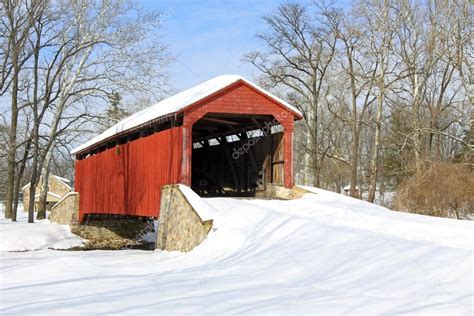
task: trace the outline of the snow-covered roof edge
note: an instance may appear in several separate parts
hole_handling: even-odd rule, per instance
[[[49,195],[58,199],[61,199],[62,197],[62,196],[53,192],[49,191],[48,190],[47,195]],[[41,193],[39,193],[35,195],[35,198],[37,198],[41,196]]]
[[[70,180],[66,178],[61,177],[56,175],[51,175],[60,181],[66,183],[70,183]]]
[[[67,179],[56,175],[51,175],[55,178],[68,188],[69,190],[73,190],[72,189],[70,185],[69,186],[70,180]]]
[[[70,180],[67,179],[56,175],[49,175],[55,178],[61,182],[71,190],[72,188],[67,184],[70,183]],[[22,191],[28,187],[29,185],[30,187],[30,181],[21,188]]]
[[[282,105],[300,117],[302,117],[302,113],[298,109],[281,99],[250,81],[238,75],[223,75],[211,79],[181,92],[165,99],[130,116],[122,120],[107,130],[72,150],[70,154],[75,154],[106,140],[113,137],[118,134],[132,129],[138,127],[156,119],[174,114],[179,112],[199,101],[239,81],[244,82]]]

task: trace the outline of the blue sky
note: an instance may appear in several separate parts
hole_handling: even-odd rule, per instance
[[[164,41],[169,46],[171,53],[178,59],[170,67],[173,88],[179,91],[221,74],[239,74],[251,79],[255,73],[253,67],[241,61],[244,53],[257,49],[261,43],[254,37],[256,33],[265,30],[265,26],[261,19],[262,15],[275,11],[279,4],[284,3],[284,0],[262,0],[252,1],[248,0],[200,1],[187,0],[181,1],[166,0],[162,1],[142,0],[142,4],[145,8],[163,11],[164,23]]]

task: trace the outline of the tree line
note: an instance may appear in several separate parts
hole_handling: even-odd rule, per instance
[[[472,167],[472,146],[469,142],[469,135],[472,125],[470,118],[473,102],[472,88],[473,78],[472,7],[469,1],[458,0],[446,1],[369,0],[351,2],[351,6],[342,8],[319,1],[287,3],[264,17],[267,30],[257,35],[264,48],[246,54],[245,59],[257,69],[261,84],[278,92],[301,110],[305,118],[298,128],[296,155],[297,182],[338,191],[346,184],[350,184],[350,196],[359,197],[361,189],[368,201],[373,202],[378,192],[382,199],[384,190],[396,190],[403,180],[417,173],[422,173],[434,163],[442,161],[464,163]],[[464,184],[473,186],[472,181]]]

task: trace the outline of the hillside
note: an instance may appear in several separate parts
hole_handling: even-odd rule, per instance
[[[204,314],[265,313],[296,314],[307,313],[360,315],[417,313],[426,314],[472,315],[473,311],[472,247],[473,223],[390,211],[378,206],[326,191],[310,188],[314,193],[293,201],[255,200],[224,198],[205,199],[219,211],[215,216],[215,229],[206,241],[189,253],[154,251],[66,251],[44,250],[24,252],[1,252],[1,314],[61,313],[72,314],[88,313],[157,314],[183,313]],[[11,224],[2,223],[1,230]]]

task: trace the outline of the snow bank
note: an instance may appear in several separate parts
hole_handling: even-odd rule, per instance
[[[119,251],[60,252],[51,250],[19,253],[1,253],[0,270],[2,274],[0,314],[157,314],[196,314],[203,315],[251,314],[392,315],[408,314],[437,315],[473,315],[472,251],[473,223],[395,212],[351,198],[317,189],[307,188],[317,192],[292,201],[227,198],[210,198],[204,200],[217,210],[218,229],[210,233],[205,241],[188,253],[169,252]]]
[[[0,251],[22,251],[48,249],[48,248],[57,249],[66,249],[83,245],[83,240],[79,237],[71,233],[69,226],[65,225],[60,225],[49,222],[49,220],[41,220],[31,224],[27,223],[27,218],[28,214],[18,209],[18,215],[17,222],[11,222],[11,220],[4,218],[4,212],[0,216]]]
[[[211,79],[163,100],[132,115],[119,122],[99,135],[72,150],[71,154],[77,153],[95,144],[114,136],[115,135],[142,125],[150,121],[161,117],[165,117],[173,114],[179,112],[190,105],[205,98],[210,95],[241,80],[263,93],[274,99],[295,113],[301,116],[301,112],[287,102],[264,90],[252,82],[238,75],[223,75]]]
[[[463,249],[473,249],[473,238],[466,238],[466,236],[474,237],[474,222],[428,216],[402,212],[393,211],[378,205],[332,192],[319,189],[312,187],[300,186],[307,190],[318,194],[318,207],[308,208],[307,212],[299,212],[299,216],[314,216],[314,211],[329,224],[333,223],[337,226],[362,228],[369,230],[376,234],[390,235],[409,240],[432,242],[440,246],[453,247]]]

